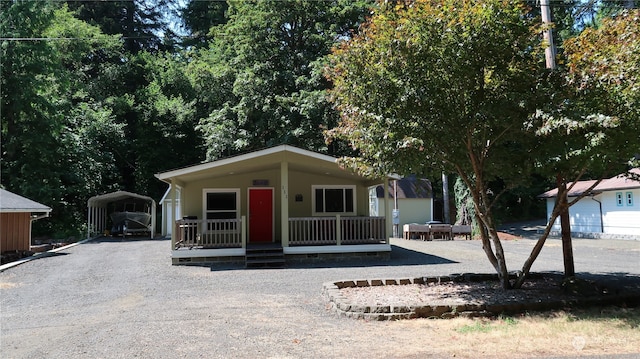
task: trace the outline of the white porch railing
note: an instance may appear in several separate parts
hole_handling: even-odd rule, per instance
[[[339,216],[333,217],[302,217],[289,219],[289,245],[293,246],[300,245],[328,245],[369,244],[386,243],[385,217],[343,217]]]
[[[239,248],[243,247],[243,237],[242,232],[243,224],[242,219],[223,219],[219,220],[176,220],[174,249],[185,248]]]

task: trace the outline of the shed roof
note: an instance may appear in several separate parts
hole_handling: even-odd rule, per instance
[[[48,213],[53,210],[49,207],[39,203],[6,190],[0,188],[0,212],[27,212]]]
[[[628,176],[628,172],[636,176],[640,176],[640,168],[634,168],[629,171],[607,179],[603,179],[598,185],[591,190],[592,193],[597,194],[606,191],[611,191],[640,188],[640,181],[639,181]],[[591,187],[596,181],[594,180],[588,180],[584,181],[578,181],[568,194],[569,197],[579,196]],[[538,196],[540,198],[552,198],[557,196],[557,188],[548,191]],[[568,183],[568,187],[573,183]]]

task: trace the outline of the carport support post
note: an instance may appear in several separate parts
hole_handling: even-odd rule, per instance
[[[288,173],[288,162],[282,161],[280,166],[281,174],[280,172],[281,184],[281,243],[282,247],[289,247],[289,207],[288,194],[289,188],[288,184],[289,180]]]

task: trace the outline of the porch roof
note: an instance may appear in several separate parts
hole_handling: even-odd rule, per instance
[[[155,174],[156,178],[170,184],[173,181],[185,183],[206,178],[211,178],[248,173],[262,170],[279,169],[282,162],[288,162],[288,169],[304,172],[358,180],[373,185],[380,183],[383,178],[370,178],[361,176],[354,172],[340,167],[337,162],[337,158],[287,145],[281,145],[270,148],[232,157]]]

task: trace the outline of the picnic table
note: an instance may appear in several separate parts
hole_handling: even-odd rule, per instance
[[[453,240],[455,236],[463,235],[467,239],[471,239],[471,225],[454,225],[438,223],[428,223],[424,224],[412,223],[403,225],[403,238],[407,240],[411,239],[432,240],[437,238],[445,240]]]

